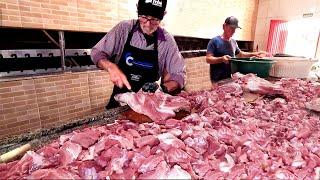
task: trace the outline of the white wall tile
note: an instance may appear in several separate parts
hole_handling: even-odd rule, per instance
[[[255,34],[259,36],[262,35],[266,33],[266,29],[268,29],[269,23],[267,22],[267,18],[261,18],[259,19],[258,19],[256,27],[256,31]]]
[[[259,49],[262,47],[266,46],[268,38],[270,22],[271,19],[286,20],[290,21],[304,18],[303,17],[303,13],[314,13],[313,18],[320,18],[320,0],[260,0],[259,3],[258,15],[254,41],[259,45]],[[264,18],[265,15],[268,18]]]
[[[269,0],[260,0],[259,3],[258,13],[257,17],[258,19],[260,18],[264,18],[268,17],[269,4]]]
[[[281,0],[283,1],[279,1],[279,11],[277,12],[277,16],[280,18],[285,20],[286,18],[291,16],[293,11],[295,12],[294,7],[293,9],[292,4],[294,0]]]
[[[303,13],[315,13],[317,9],[317,6],[319,6],[319,0],[304,0],[306,1],[302,1],[301,6],[303,10],[302,14]]]
[[[270,0],[269,2],[268,17],[276,17],[274,16],[278,17],[279,15],[280,9],[281,11],[280,6],[280,0]]]
[[[316,13],[320,13],[320,0],[317,0],[315,5],[316,7]]]

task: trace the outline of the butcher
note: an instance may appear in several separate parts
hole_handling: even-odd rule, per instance
[[[223,27],[223,34],[215,37],[210,40],[208,44],[207,49],[206,60],[209,65],[210,63],[210,78],[213,85],[218,81],[232,77],[231,76],[231,68],[230,59],[234,57],[242,58],[255,57],[264,57],[267,53],[263,51],[255,52],[244,52],[239,48],[237,43],[232,37],[237,29],[241,29],[238,24],[238,20],[235,16],[231,16],[226,18]]]
[[[114,108],[120,105],[113,97],[117,94],[128,92],[137,92],[147,83],[152,83],[161,79],[161,88],[165,93],[174,94],[179,93],[185,84],[185,62],[172,35],[160,26],[163,19],[166,13],[167,0],[139,0],[137,6],[138,19],[126,20],[119,23],[108,32],[92,49],[91,56],[92,60],[100,69],[105,70],[109,73],[109,77],[114,85],[113,91],[106,109]]]

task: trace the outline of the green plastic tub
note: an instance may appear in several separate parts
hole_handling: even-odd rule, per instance
[[[239,72],[243,74],[253,73],[262,78],[267,78],[269,75],[270,70],[275,61],[269,59],[251,58],[231,58],[231,69],[232,73]]]

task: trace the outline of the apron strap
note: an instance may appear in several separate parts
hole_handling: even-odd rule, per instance
[[[125,46],[130,45],[130,43],[132,39],[133,35],[133,31],[136,27],[137,26],[139,25],[139,20],[137,20],[137,21],[133,26],[129,33],[126,41]]]
[[[130,43],[132,39],[134,31],[133,33],[133,30],[138,26],[139,26],[139,20],[137,20],[137,21],[133,26],[128,35],[127,42],[126,40],[125,46],[130,45]],[[158,30],[157,30],[154,37],[154,50],[157,51],[158,49]],[[139,28],[141,27],[137,27]]]

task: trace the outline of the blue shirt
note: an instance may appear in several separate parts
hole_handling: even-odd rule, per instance
[[[207,53],[211,53],[215,57],[221,57],[225,55],[230,55],[228,56],[234,57],[241,52],[240,51],[240,50],[237,43],[233,38],[228,41],[222,39],[221,36],[217,36],[215,37],[209,41],[207,48]],[[217,64],[210,64],[210,77],[212,82],[217,81],[231,77],[231,67],[230,63],[226,64],[227,63],[221,63]]]

